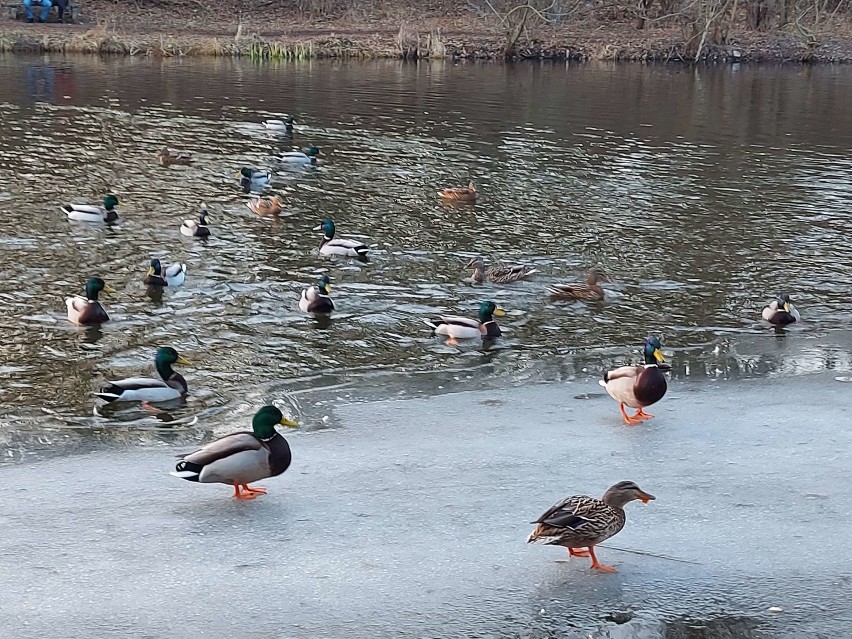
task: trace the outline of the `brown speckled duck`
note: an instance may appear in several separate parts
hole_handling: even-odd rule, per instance
[[[267,198],[258,198],[248,201],[246,204],[249,209],[256,214],[261,215],[278,215],[282,210],[284,206],[284,201],[280,196],[276,195]]]
[[[188,151],[168,148],[162,148],[157,154],[157,161],[161,166],[182,165],[189,165],[193,163],[192,153]]]
[[[500,284],[513,282],[521,280],[538,271],[526,265],[493,267],[486,269],[481,258],[472,258],[466,267],[475,270],[470,281],[476,284],[481,284],[485,282],[496,283]]]
[[[453,187],[445,188],[438,192],[438,197],[444,201],[448,202],[467,203],[474,203],[477,198],[477,191],[474,183],[470,181],[468,187]]]
[[[602,273],[593,269],[587,273],[585,284],[556,284],[548,287],[548,292],[553,299],[566,300],[601,301],[604,299],[604,290],[600,285],[601,282],[607,282],[610,280]]]
[[[665,366],[659,339],[651,336],[646,339],[643,353],[644,357],[644,366],[624,366],[606,372],[599,384],[604,387],[609,395],[619,403],[619,407],[625,423],[632,425],[654,416],[644,412],[643,408],[654,404],[664,396],[667,390],[667,382],[661,366]],[[632,416],[628,415],[625,410],[625,405],[639,410]]]
[[[570,556],[591,557],[591,568],[608,572],[616,572],[615,568],[598,563],[593,547],[612,537],[623,529],[626,521],[624,506],[631,501],[639,500],[645,503],[656,498],[652,495],[643,491],[633,481],[622,481],[609,488],[601,499],[584,496],[571,496],[555,504],[535,521],[536,527],[527,539],[527,543],[539,542],[548,545],[559,545],[567,548]]]

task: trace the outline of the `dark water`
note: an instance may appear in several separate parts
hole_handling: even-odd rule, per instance
[[[118,436],[102,429],[119,421],[151,427],[150,415],[134,409],[94,417],[91,393],[106,379],[151,373],[154,347],[171,343],[189,360],[190,401],[162,419],[200,417],[206,426],[229,429],[228,415],[272,398],[289,404],[308,429],[322,426],[328,402],[596,376],[603,367],[631,359],[648,332],[662,334],[676,377],[733,378],[850,369],[848,319],[852,264],[847,222],[852,200],[852,78],[845,69],[792,67],[707,71],[631,66],[526,66],[321,62],[259,66],[235,61],[0,57],[0,242],[2,246],[2,430],[11,458],[40,447]],[[509,309],[498,349],[447,348],[432,338],[420,318],[446,313],[472,315],[486,298]],[[104,301],[114,320],[96,331],[67,323],[63,299],[97,273],[119,290]],[[260,218],[249,211],[233,175],[242,164],[274,169],[272,189],[288,203],[282,217]],[[463,282],[465,263],[473,256],[533,265],[541,272],[526,283],[475,288]],[[551,303],[543,292],[549,283],[575,281],[593,264],[604,268],[612,279],[605,304]],[[341,236],[357,236],[372,246],[371,264],[322,259],[313,227],[324,216],[334,216]],[[95,201],[110,191],[125,201],[115,228],[68,222],[57,207],[65,201]],[[297,311],[298,291],[327,269],[333,277],[338,311],[327,326]],[[147,298],[141,280],[152,256],[188,263],[188,282],[157,301]],[[760,322],[760,307],[782,288],[791,294],[806,321],[778,335]],[[274,164],[271,153],[313,143],[325,153],[320,167],[293,170]],[[475,207],[449,208],[436,201],[435,189],[465,182],[474,178],[482,195]],[[208,242],[181,237],[177,227],[204,205],[212,212],[213,236]],[[160,168],[153,156],[165,144],[194,151],[193,167]],[[300,122],[293,140],[268,134],[259,122],[284,112],[294,113]],[[132,441],[148,435],[132,429],[124,434]]]

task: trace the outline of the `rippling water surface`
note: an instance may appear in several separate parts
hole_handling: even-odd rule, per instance
[[[852,200],[852,79],[843,69],[745,68],[694,73],[683,68],[525,66],[320,62],[259,66],[235,61],[0,57],[0,245],[2,249],[2,433],[10,459],[51,444],[65,449],[100,438],[148,438],[155,425],[192,419],[227,430],[229,414],[248,413],[262,400],[286,402],[309,429],[323,427],[328,402],[596,376],[606,366],[630,360],[649,331],[662,335],[677,377],[722,378],[851,369],[847,328],[852,266],[847,224]],[[151,373],[154,347],[170,343],[194,364],[183,371],[191,388],[188,402],[155,419],[137,407],[94,411],[91,393],[106,379]],[[510,311],[501,323],[506,337],[492,350],[446,347],[431,337],[421,318],[447,313],[473,316],[484,299],[493,299]],[[80,292],[91,275],[102,275],[118,292],[104,300],[114,320],[97,330],[68,324],[62,297]],[[287,207],[281,216],[261,218],[248,209],[234,173],[245,164],[275,171],[270,191],[283,195]],[[547,284],[580,280],[589,266],[601,266],[612,278],[604,304],[550,302],[544,292]],[[320,258],[314,226],[326,215],[335,218],[339,235],[360,238],[371,246],[371,263]],[[494,262],[533,264],[540,273],[524,283],[471,287],[463,267],[474,254]],[[110,191],[125,201],[114,227],[68,222],[57,206],[66,201],[95,201]],[[297,310],[298,292],[321,272],[331,273],[338,310],[330,322],[319,322]],[[188,264],[187,284],[152,300],[141,283],[150,257]],[[806,321],[778,335],[760,322],[760,309],[779,289],[789,291]],[[482,195],[476,206],[448,207],[437,202],[435,190],[474,179]],[[318,167],[291,168],[275,163],[273,153],[314,144],[325,155]],[[177,227],[204,206],[212,213],[213,237],[205,241],[182,237]],[[165,144],[194,151],[193,167],[159,167],[153,156]],[[299,122],[293,138],[269,134],[259,122],[284,112],[294,113]]]

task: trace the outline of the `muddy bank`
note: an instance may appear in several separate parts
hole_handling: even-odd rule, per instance
[[[150,56],[237,56],[261,59],[361,58],[440,58],[478,60],[505,60],[506,38],[497,26],[470,13],[418,15],[411,10],[388,15],[312,20],[286,13],[244,13],[203,9],[193,5],[190,10],[174,11],[150,6],[143,8],[94,0],[84,3],[78,24],[29,24],[0,17],[0,51],[67,53],[93,53]],[[690,62],[693,56],[683,23],[649,22],[644,29],[636,29],[633,17],[617,14],[602,18],[596,14],[574,18],[560,25],[540,25],[522,38],[512,59],[571,61],[603,60],[618,61]],[[808,47],[805,38],[791,27],[769,31],[755,31],[732,25],[727,46],[707,45],[699,57],[706,62],[852,62],[852,27],[841,14],[818,34],[816,47]]]
[[[290,436],[295,465],[283,476],[264,483],[270,494],[251,503],[232,500],[228,487],[185,483],[167,474],[178,448],[167,445],[110,449],[2,467],[0,570],[13,577],[0,583],[0,626],[17,639],[50,635],[60,626],[64,637],[191,636],[288,637],[642,637],[844,637],[850,617],[852,560],[845,551],[850,508],[848,453],[851,435],[844,425],[849,386],[827,375],[741,382],[674,382],[649,423],[633,428],[622,426],[615,405],[593,381],[463,393],[413,400],[340,405],[330,415],[334,428]],[[633,479],[658,497],[650,505],[630,504],[627,527],[609,545],[681,560],[601,549],[599,556],[619,569],[618,575],[591,574],[585,560],[566,561],[563,549],[525,545],[530,521],[555,500],[575,491],[597,493],[621,479]]]

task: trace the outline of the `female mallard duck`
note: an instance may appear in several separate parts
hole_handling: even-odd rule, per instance
[[[647,503],[656,497],[643,491],[633,481],[622,481],[608,489],[601,500],[586,496],[571,496],[555,504],[535,521],[536,527],[527,539],[527,543],[540,542],[547,545],[556,545],[566,547],[570,556],[591,557],[591,568],[608,572],[616,572],[615,568],[599,563],[594,552],[594,547],[621,531],[626,521],[624,506],[631,501],[638,500]]]
[[[211,235],[208,223],[208,212],[204,210],[199,213],[199,219],[197,222],[193,220],[184,220],[180,228],[181,234],[191,237],[208,237]]]
[[[537,272],[537,270],[528,266],[524,265],[508,267],[493,267],[485,269],[483,261],[480,257],[471,259],[466,268],[473,268],[474,272],[472,276],[471,281],[476,284],[481,284],[487,281],[493,283],[509,283],[521,280],[532,274]]]
[[[157,154],[157,160],[160,165],[167,167],[173,165],[189,165],[193,163],[192,153],[188,151],[168,148],[162,148]]]
[[[205,483],[221,483],[234,486],[234,497],[238,499],[252,499],[261,494],[266,494],[266,489],[259,487],[251,488],[247,484],[263,479],[280,475],[287,470],[291,462],[291,451],[287,442],[275,428],[277,424],[293,428],[298,427],[297,423],[285,417],[276,406],[266,405],[258,411],[252,421],[252,432],[237,432],[217,439],[187,455],[182,455],[171,475],[190,481]]]
[[[474,183],[470,181],[468,187],[457,187],[445,188],[438,192],[438,196],[443,200],[449,202],[474,203],[477,198],[477,191]]]
[[[176,364],[189,365],[188,361],[181,357],[173,347],[162,347],[157,350],[155,361],[155,368],[162,379],[148,378],[128,378],[117,381],[111,382],[93,395],[110,402],[166,402],[184,397],[188,392],[187,382],[181,375],[173,370],[172,366]]]
[[[304,149],[304,151],[296,151],[284,152],[277,156],[278,160],[282,162],[296,164],[316,164],[317,162],[320,151],[315,145]]]
[[[492,340],[503,335],[494,317],[500,317],[505,315],[505,310],[499,307],[493,301],[484,301],[479,307],[479,320],[455,316],[442,316],[436,320],[424,320],[433,330],[433,334],[448,336],[446,343],[450,345],[456,345],[458,339],[471,339],[479,337],[483,340]]]
[[[781,293],[776,300],[774,300],[767,306],[763,309],[762,314],[763,319],[776,326],[784,326],[799,321],[801,318],[799,313],[793,305],[790,296],[786,293]]]
[[[282,210],[284,206],[284,202],[281,196],[275,195],[269,198],[258,198],[251,200],[246,203],[247,207],[253,212],[259,215],[278,215]]]
[[[661,368],[664,361],[660,341],[655,337],[651,336],[646,339],[644,347],[644,366],[624,366],[606,372],[599,384],[604,387],[609,395],[619,403],[619,407],[624,420],[629,425],[636,424],[654,416],[644,412],[643,408],[659,401],[667,392],[667,382]],[[625,406],[639,409],[632,417],[626,413]]]
[[[317,285],[308,287],[301,292],[299,307],[303,312],[318,313],[331,313],[335,308],[334,303],[330,296],[331,287],[329,276],[324,274],[319,280]]]
[[[85,287],[85,297],[77,296],[66,298],[67,315],[70,322],[80,325],[95,325],[107,322],[110,318],[103,306],[98,299],[99,292],[111,293],[116,292],[99,277],[93,277],[88,280]]]
[[[104,197],[103,206],[84,204],[73,204],[61,205],[60,209],[67,215],[70,220],[90,222],[105,222],[110,223],[118,220],[118,215],[114,208],[119,205],[119,200],[115,195],[109,194]]]
[[[328,218],[312,230],[323,230],[323,238],[320,245],[319,251],[321,255],[330,256],[338,255],[339,256],[355,257],[362,260],[366,260],[369,249],[364,243],[348,239],[335,239],[335,225],[332,219]]]
[[[163,287],[167,286],[176,287],[184,283],[187,269],[186,265],[182,263],[176,263],[166,267],[162,266],[160,260],[155,258],[151,260],[150,265],[143,283],[148,286],[158,286]]]
[[[604,299],[604,290],[600,285],[601,282],[609,282],[608,278],[602,273],[596,270],[590,270],[587,275],[585,284],[556,284],[547,288],[548,292],[553,299],[568,300],[601,301]]]
[[[293,116],[285,114],[281,119],[272,119],[264,120],[262,123],[265,128],[275,131],[284,131],[288,133],[292,133],[294,129],[295,120]]]

